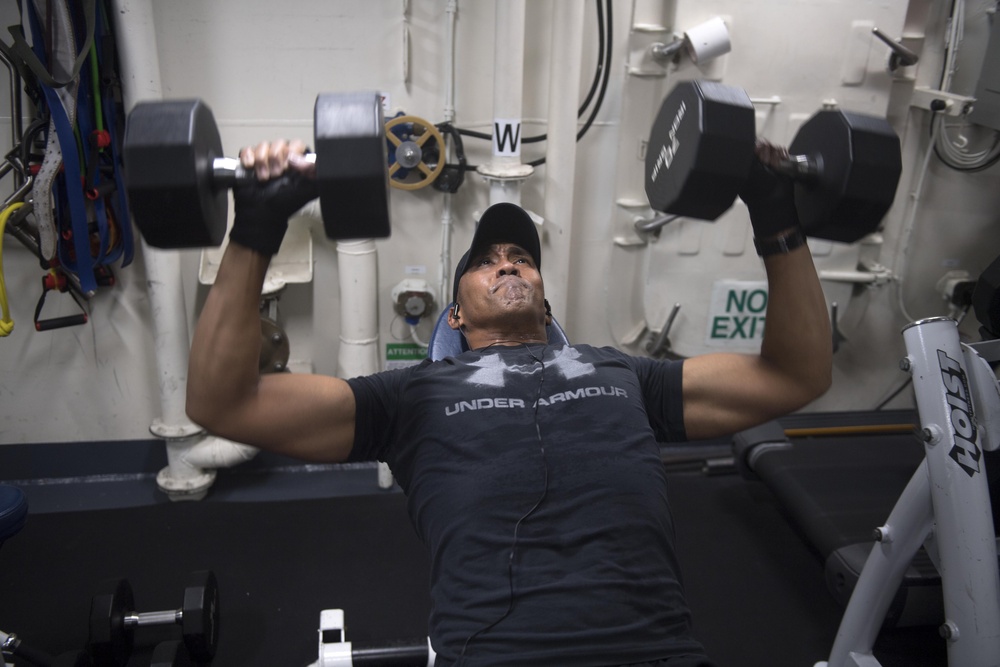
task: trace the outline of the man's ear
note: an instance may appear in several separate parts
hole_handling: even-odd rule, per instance
[[[449,310],[447,321],[451,329],[455,330],[459,330],[461,326],[461,322],[459,313],[460,309],[459,305],[456,301]]]

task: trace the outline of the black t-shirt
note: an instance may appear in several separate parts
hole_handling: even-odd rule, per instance
[[[411,521],[430,552],[432,610],[428,629],[439,665],[450,665],[465,651],[464,665],[622,664],[704,652],[690,636],[690,615],[682,593],[673,544],[674,531],[666,493],[667,482],[657,443],[684,440],[681,392],[681,363],[632,357],[609,347],[533,345],[491,348],[349,381],[357,400],[356,433],[351,460],[385,460],[406,494]]]

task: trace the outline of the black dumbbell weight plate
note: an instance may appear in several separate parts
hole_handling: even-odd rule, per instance
[[[816,179],[801,179],[796,184],[796,206],[803,229],[808,236],[843,242],[854,242],[875,231],[893,203],[901,170],[900,141],[886,119],[842,110],[821,110],[802,126],[789,147],[789,152],[795,155],[805,155],[818,166]]]
[[[739,88],[706,81],[686,81],[678,84],[665,99],[651,130],[646,152],[645,189],[651,207],[657,211],[705,220],[715,220],[732,206],[754,158],[755,134],[755,114],[747,93]]]
[[[214,657],[217,649],[219,628],[219,591],[216,577],[212,571],[199,571],[191,574],[184,592],[181,623],[184,643],[192,658],[199,662],[210,662]]]
[[[372,92],[353,93],[327,93],[318,96],[314,108],[314,139],[316,143],[316,176],[320,186],[320,202],[326,236],[337,239],[385,238],[390,236],[389,183],[383,112],[379,94]]]
[[[91,606],[88,645],[96,664],[123,667],[127,664],[133,648],[134,633],[132,628],[125,625],[125,615],[133,612],[135,606],[132,588],[126,579],[108,580],[102,584],[98,594],[93,597]]]
[[[145,240],[154,247],[175,248],[219,246],[224,238],[228,221],[228,190],[212,186],[214,159],[223,157],[221,139],[210,108],[200,100],[140,102],[130,111],[126,128],[123,153],[124,173],[132,215]]]

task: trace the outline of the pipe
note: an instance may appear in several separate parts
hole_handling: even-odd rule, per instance
[[[189,329],[182,280],[180,252],[158,250],[141,243],[146,270],[147,286],[153,324],[152,329],[160,394],[161,416],[153,421],[149,431],[166,440],[168,464],[157,476],[158,486],[173,500],[197,500],[204,497],[215,478],[215,470],[206,468],[205,464],[232,465],[250,458],[255,449],[205,436],[203,430],[187,418],[185,407],[189,346]],[[128,111],[140,100],[163,98],[152,0],[114,0],[113,15],[116,25],[125,106]]]
[[[446,8],[446,51],[444,81],[445,98],[444,109],[444,122],[453,123],[455,116],[454,98],[455,84],[454,74],[456,57],[455,40],[455,31],[458,7],[457,0],[448,0]],[[449,304],[451,300],[451,292],[449,288],[451,277],[451,243],[453,231],[452,194],[445,194],[443,198],[443,208],[441,218],[441,248],[439,274],[439,304]],[[447,142],[446,162],[450,162],[453,157],[452,152],[453,146],[451,142]]]
[[[549,85],[546,166],[544,182],[544,219],[549,222],[549,240],[552,252],[548,254],[546,272],[546,293],[553,305],[553,313],[557,321],[567,322],[572,246],[577,145],[576,141],[585,9],[586,5],[578,0],[557,0],[553,8]]]
[[[496,25],[494,59],[494,84],[493,95],[494,133],[498,120],[516,124],[518,131],[521,126],[522,110],[526,0],[505,0],[496,3],[495,18]],[[521,197],[520,184],[535,171],[530,165],[522,164],[519,151],[517,155],[497,155],[495,138],[494,154],[489,163],[480,166],[478,172],[490,182],[490,204],[505,202],[520,205]]]
[[[457,19],[458,5],[457,0],[448,0],[446,7],[446,47],[447,51],[444,87],[445,93],[444,122],[451,123],[455,117],[454,97],[455,85],[454,71],[455,67],[455,30]]]
[[[443,198],[443,208],[441,216],[441,248],[439,274],[439,303],[446,307],[451,301],[452,294],[449,288],[451,277],[451,244],[454,226],[454,217],[452,211],[452,194],[446,193]]]
[[[338,241],[336,247],[338,259],[338,284],[340,288],[340,323],[341,329],[337,371],[338,377],[347,378],[375,373],[378,369],[377,255],[374,239],[364,239],[352,241]],[[393,486],[393,475],[385,463],[378,463],[378,486],[384,490]]]
[[[336,246],[338,258],[338,281],[340,288],[340,312],[341,328],[337,376],[347,378],[370,374],[378,370],[377,347],[378,340],[376,251],[373,239],[351,241],[339,241]]]

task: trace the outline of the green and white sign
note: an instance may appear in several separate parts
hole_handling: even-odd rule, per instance
[[[725,280],[714,283],[709,311],[706,338],[706,345],[713,347],[758,347],[763,337],[768,298],[767,283],[763,281],[746,281]]]
[[[427,347],[412,343],[388,343],[386,347],[385,370],[401,368],[417,364],[424,360],[427,356]]]

